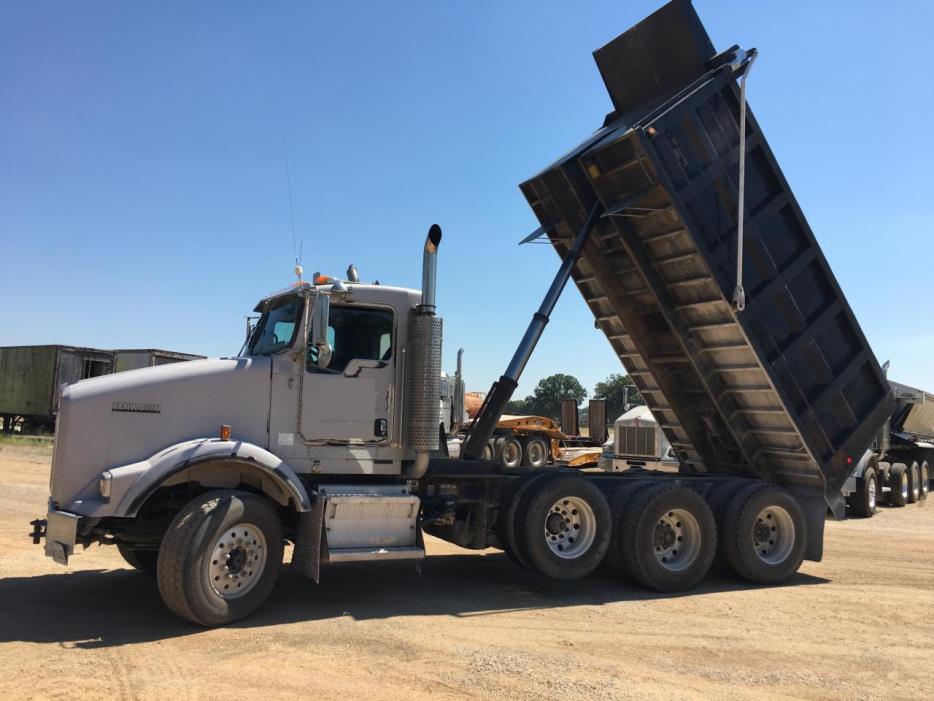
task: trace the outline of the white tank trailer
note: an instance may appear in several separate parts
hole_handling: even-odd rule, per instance
[[[842,515],[841,486],[892,409],[888,386],[757,124],[748,112],[745,151],[740,149],[740,81],[756,54],[735,47],[717,54],[690,3],[679,0],[666,6],[595,53],[615,108],[595,134],[521,188],[562,264],[509,365],[467,431],[461,459],[439,458],[442,323],[435,306],[435,269],[442,231],[433,225],[424,244],[422,291],[359,282],[356,275],[292,287],[258,303],[259,320],[240,356],[168,365],[78,382],[62,392],[47,515],[34,523],[34,538],[54,560],[67,564],[78,546],[112,542],[133,566],[153,571],[166,606],[183,618],[208,626],[225,624],[253,612],[273,591],[287,541],[294,544],[291,569],[318,581],[323,563],[422,558],[424,531],[467,548],[501,547],[517,565],[561,581],[585,577],[605,560],[613,570],[659,592],[691,589],[706,575],[717,553],[739,577],[769,585],[792,577],[804,559],[821,559],[825,511]],[[558,467],[505,469],[481,458],[567,279],[572,278],[678,454],[679,471],[582,471]],[[737,211],[745,212],[745,278],[736,277]],[[745,288],[745,308],[731,301],[739,281]]]

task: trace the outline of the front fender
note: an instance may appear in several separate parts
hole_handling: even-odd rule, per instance
[[[272,453],[256,445],[239,441],[202,438],[180,443],[163,450],[146,460],[108,470],[111,475],[111,491],[109,499],[89,500],[71,505],[71,509],[83,515],[91,517],[134,517],[145,502],[160,486],[178,473],[208,462],[240,463],[258,471],[278,486],[293,501],[297,512],[310,511],[312,502],[304,486],[290,466]]]

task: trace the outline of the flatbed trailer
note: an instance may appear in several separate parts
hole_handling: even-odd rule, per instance
[[[827,507],[842,517],[841,487],[892,408],[886,381],[751,113],[744,132],[739,87],[756,53],[735,47],[717,55],[690,3],[675,0],[595,53],[616,109],[593,136],[521,188],[562,263],[503,376],[494,385],[467,431],[462,459],[439,458],[442,324],[435,305],[440,226],[431,226],[423,248],[422,290],[362,283],[353,265],[346,281],[319,275],[264,298],[242,357],[199,360],[79,382],[62,392],[47,518],[34,521],[33,537],[53,559],[66,564],[79,544],[114,543],[132,566],[154,571],[164,603],[177,615],[203,625],[221,625],[248,615],[265,601],[277,580],[285,541],[294,543],[291,570],[318,581],[323,563],[424,558],[423,530],[469,549],[498,547],[521,566],[556,580],[579,580],[605,561],[614,572],[659,591],[683,591],[698,584],[718,556],[735,574],[757,584],[788,581],[804,559],[820,560]],[[565,284],[571,277],[679,456],[679,473],[631,470],[617,473],[555,467],[506,469],[482,458]]]

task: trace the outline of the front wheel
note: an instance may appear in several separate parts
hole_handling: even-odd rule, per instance
[[[275,584],[283,557],[282,527],[278,516],[267,500],[255,495],[235,490],[219,490],[209,492],[191,501],[174,519],[163,539],[158,558],[157,577],[160,594],[168,608],[181,617],[204,626],[224,625],[249,615],[263,604]]]

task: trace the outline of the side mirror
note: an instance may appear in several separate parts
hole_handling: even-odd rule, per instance
[[[329,321],[329,307],[330,299],[328,295],[319,293],[315,298],[312,316],[312,324],[309,347],[310,354],[316,366],[325,368],[329,365],[331,357],[331,350],[327,340]]]

